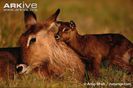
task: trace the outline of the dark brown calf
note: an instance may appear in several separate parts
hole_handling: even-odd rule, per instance
[[[77,32],[75,23],[72,21],[68,22],[64,22],[58,21],[57,24],[59,28],[58,27],[58,32],[55,37],[56,37],[57,40],[61,40],[63,41],[74,50],[81,56],[84,57],[88,57],[85,59],[90,60],[93,62],[93,71],[95,76],[98,76],[99,74],[100,65],[102,60],[105,59],[109,59],[109,64],[110,66],[114,64],[130,72],[133,72],[133,65],[129,64],[131,57],[133,57],[133,53],[130,52],[133,52],[133,44],[126,38],[123,35],[119,34],[93,34],[81,35]]]
[[[15,70],[15,65],[20,62],[21,62],[20,57],[21,59],[21,55],[20,52],[21,54],[20,50],[21,51],[20,47],[13,47],[9,48],[0,48],[0,79],[9,79],[7,78],[12,79],[14,78]]]

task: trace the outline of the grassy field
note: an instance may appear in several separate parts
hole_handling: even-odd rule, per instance
[[[25,2],[36,2],[38,5],[38,11],[34,12],[38,15],[38,20],[43,21],[57,9],[59,8],[61,9],[61,13],[58,20],[62,20],[67,21],[72,20],[76,23],[78,31],[82,34],[91,33],[89,34],[104,33],[120,33],[126,36],[129,40],[133,41],[133,1],[131,0],[40,0],[42,1],[30,0],[31,1],[26,0]],[[5,2],[6,1],[2,0],[0,2],[0,47],[10,47],[17,46],[17,42],[21,34],[25,31],[23,19],[23,12],[4,12],[3,10],[3,6]],[[43,88],[47,87],[58,88],[64,87],[62,88],[82,88],[80,87],[86,88],[87,86],[83,85],[85,84],[75,82],[69,79],[69,78],[63,81],[53,80],[40,79],[34,75],[30,75],[18,80],[18,77],[15,78],[15,80],[10,80],[0,81],[0,88],[3,87],[32,87],[30,88],[36,87]],[[101,77],[96,80],[91,76],[89,82],[92,83],[100,82],[101,83],[106,83],[106,84],[115,82],[116,83],[133,83],[133,75],[127,75],[126,72],[123,72],[116,69],[107,68],[101,67],[103,68],[99,71],[101,72]],[[124,88],[124,86],[116,86],[113,88]],[[103,88],[108,88],[107,86],[103,86]],[[9,2],[14,2],[11,0],[9,0]],[[15,3],[18,0],[14,0]],[[23,1],[25,0],[21,0],[19,2]],[[100,86],[95,86],[98,87]],[[111,88],[113,87],[112,85]],[[130,87],[132,86],[127,86]]]

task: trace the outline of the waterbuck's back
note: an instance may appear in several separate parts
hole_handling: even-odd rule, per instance
[[[124,36],[120,34],[111,33],[109,34],[94,34],[94,37],[95,35],[97,39],[102,41],[110,45],[111,46],[113,46],[121,44],[125,42],[128,43],[129,46],[128,47],[132,48],[133,46],[132,42],[130,41]]]

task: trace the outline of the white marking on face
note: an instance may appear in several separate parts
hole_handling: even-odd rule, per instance
[[[59,23],[55,23],[56,26],[59,27],[62,25]]]
[[[52,23],[51,23],[48,29],[48,30],[52,28],[55,24],[54,22]]]
[[[67,28],[63,28],[62,32],[64,32],[66,29]]]
[[[25,46],[29,47],[30,46],[30,42],[32,38],[34,38],[36,37],[32,35],[30,36],[29,37],[27,43],[27,45]]]

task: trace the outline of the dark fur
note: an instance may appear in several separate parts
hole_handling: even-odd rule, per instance
[[[0,79],[4,79],[6,78],[9,79],[7,78],[13,79],[14,78],[15,70],[15,65],[21,62],[21,48],[19,47],[10,47],[6,48],[0,48]]]
[[[93,71],[96,77],[97,75],[98,77],[99,73],[100,65],[102,60],[104,59],[108,59],[109,61],[109,66],[114,65],[112,64],[119,66],[121,68],[126,70],[130,72],[133,72],[133,65],[129,64],[129,62],[133,56],[133,45],[127,38],[120,34],[112,34],[114,33],[106,34],[93,34],[81,35],[77,32],[75,23],[72,21],[68,22],[64,22],[58,21],[57,24],[59,28],[57,33],[55,37],[58,39],[56,40],[61,40],[63,41],[70,47],[77,52],[80,56],[84,57],[88,57],[84,59],[86,59],[93,62]]]

